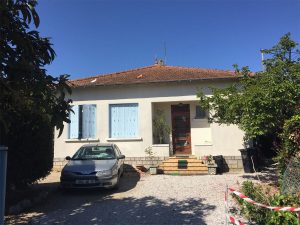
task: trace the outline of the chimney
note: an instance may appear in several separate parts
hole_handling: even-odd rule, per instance
[[[157,65],[164,66],[165,64],[164,60],[162,59],[160,59],[156,58],[155,61],[155,65]]]

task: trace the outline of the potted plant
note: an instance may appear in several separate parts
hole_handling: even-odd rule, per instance
[[[170,130],[170,126],[167,123],[165,119],[164,111],[159,109],[157,109],[153,121],[153,129],[154,135],[158,141],[159,144],[161,144],[165,143],[166,139],[165,137],[170,134],[171,128]]]
[[[212,155],[207,155],[209,156],[204,156],[203,159],[205,160],[208,167],[208,174],[212,175],[216,175],[217,173],[217,166],[214,160]]]
[[[154,153],[152,147],[150,146],[146,148],[145,151],[146,155],[147,155],[151,162],[149,169],[150,174],[153,175],[157,174],[157,168],[158,166],[153,164]]]

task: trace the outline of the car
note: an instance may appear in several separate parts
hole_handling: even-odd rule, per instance
[[[92,144],[84,145],[72,156],[74,157],[67,156],[68,163],[66,164],[61,172],[60,185],[62,189],[90,188],[118,188],[121,175],[123,174],[125,156],[121,152],[117,145],[109,143],[97,144]]]

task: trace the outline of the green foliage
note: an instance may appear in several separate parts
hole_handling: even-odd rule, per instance
[[[154,153],[152,148],[153,147],[149,146],[145,149],[145,153],[149,158],[153,158],[154,157]]]
[[[300,63],[299,58],[292,58],[292,52],[299,51],[294,49],[297,44],[290,39],[290,35],[288,34],[280,39],[279,44],[269,50],[265,50],[266,53],[273,56],[265,61],[266,70],[254,74],[249,71],[248,67],[244,67],[241,71],[237,69],[236,72],[239,78],[239,82],[223,89],[211,88],[213,96],[206,96],[201,91],[198,95],[203,106],[210,109],[210,119],[215,122],[230,124],[237,124],[245,132],[248,139],[260,136],[274,133],[279,135],[283,129],[284,121],[296,114],[299,109],[300,99]]]
[[[168,134],[169,134],[171,130],[168,124],[167,123],[165,118],[164,111],[160,110],[156,110],[156,112],[154,116],[153,123],[153,130],[154,136],[156,136],[160,144],[164,143],[164,140]]]
[[[71,91],[67,83],[67,75],[62,75],[58,77],[53,77],[47,74],[44,66],[51,63],[55,57],[55,53],[48,38],[44,38],[40,36],[38,31],[30,29],[30,25],[33,20],[35,26],[39,26],[39,17],[35,10],[37,2],[33,0],[5,0],[0,2],[0,89],[1,93],[0,98],[0,116],[0,125],[1,133],[6,132],[10,129],[13,119],[10,112],[15,112],[22,114],[23,110],[30,110],[47,114],[51,121],[51,125],[55,126],[62,132],[63,126],[63,122],[69,122],[67,118],[70,110],[70,104],[71,100],[65,100],[65,92]]]
[[[47,175],[51,171],[53,164],[54,131],[49,119],[46,115],[36,114],[29,111],[23,111],[23,115],[13,114],[14,120],[11,127],[6,135],[2,135],[2,140],[9,146],[8,159],[7,182],[10,188],[14,186],[17,187],[23,187]]]
[[[256,223],[261,224],[266,224],[267,220],[266,214],[270,213],[270,210],[262,208],[260,208],[245,201],[244,201],[235,195],[232,195],[237,201],[241,207],[241,212],[247,219],[254,220]],[[268,204],[268,199],[263,195],[263,191],[261,186],[257,185],[254,185],[254,183],[250,181],[246,181],[242,183],[241,191],[242,193],[252,199],[260,203],[264,204]]]
[[[275,225],[279,224],[284,225],[298,225],[298,221],[297,214],[292,212],[276,211],[271,211],[270,216],[267,221],[266,225]],[[288,206],[299,207],[300,205],[300,194],[293,195],[285,194],[287,195],[277,193],[272,197],[270,199],[271,205],[276,206]]]
[[[280,224],[287,225],[297,225],[298,223],[297,214],[293,212],[274,211],[257,206],[251,204],[246,202],[234,195],[232,195],[236,200],[239,204],[241,208],[241,213],[248,219],[255,222],[260,225],[276,225]],[[278,193],[272,195],[271,187],[266,188],[259,184],[255,184],[250,181],[246,181],[242,183],[241,191],[242,193],[255,201],[266,205],[275,206],[285,206],[300,207],[300,194],[290,195],[286,195]]]
[[[4,0],[0,2],[0,136],[1,144],[9,147],[8,172],[9,176],[8,183],[10,184],[29,183],[49,172],[53,164],[49,162],[53,160],[53,131],[55,126],[59,131],[60,136],[64,126],[64,122],[69,122],[68,116],[71,109],[70,104],[71,100],[66,98],[66,93],[72,93],[67,82],[68,75],[62,75],[58,77],[53,77],[47,74],[45,66],[53,61],[55,57],[55,53],[48,38],[41,37],[38,31],[33,28],[38,27],[40,22],[39,17],[35,9],[37,1],[33,0]],[[22,176],[18,176],[17,169]]]
[[[300,115],[296,115],[291,118],[292,119],[286,120],[286,121],[283,128],[282,141],[283,139],[283,147],[279,150],[278,155],[276,158],[279,163],[279,167],[281,174],[283,174],[288,164],[293,157],[300,157]]]

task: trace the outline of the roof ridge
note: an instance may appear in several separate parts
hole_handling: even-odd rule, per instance
[[[104,74],[100,74],[93,76],[89,76],[84,78],[80,78],[72,80],[70,81],[80,81],[88,79],[97,78],[101,76],[102,77],[110,76],[116,74],[120,74],[129,72],[136,71],[140,70],[154,67],[159,66],[161,65],[149,65],[151,66],[147,66],[136,68],[131,69],[123,71],[111,73]]]
[[[235,70],[229,70],[214,68],[207,68],[195,67],[191,67],[177,66],[173,66],[165,65],[165,67],[177,68],[188,69],[192,69],[207,70],[213,70],[218,71],[231,72],[235,72]]]

